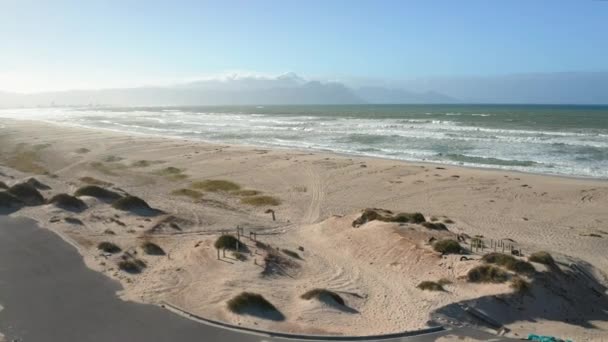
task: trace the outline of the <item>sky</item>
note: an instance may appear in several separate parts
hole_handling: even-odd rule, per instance
[[[177,1],[122,1],[0,0],[0,90],[26,92],[168,84],[230,74],[274,75],[293,71],[310,79],[335,80],[354,83],[369,80],[403,80],[431,77],[458,77],[581,71],[590,72],[608,71],[608,0],[488,0],[314,1]]]

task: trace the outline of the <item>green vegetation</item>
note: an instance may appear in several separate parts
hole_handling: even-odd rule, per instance
[[[1,191],[3,192],[0,192],[0,207],[3,208],[15,208],[20,207],[25,204],[20,199],[5,191]]]
[[[451,219],[447,218],[442,221],[446,224],[452,224],[456,223]]]
[[[232,193],[238,196],[255,196],[261,194],[261,192],[256,190],[239,190]]]
[[[75,152],[81,154],[85,154],[90,152],[90,150],[86,148],[79,148],[75,150]]]
[[[105,162],[112,163],[117,162],[123,160],[123,158],[121,157],[116,156],[112,155],[108,155],[102,160]]]
[[[255,196],[245,197],[241,199],[241,203],[255,206],[277,206],[281,204],[281,201],[277,198],[270,196],[262,195],[258,195],[260,196]]]
[[[128,273],[134,274],[141,273],[146,266],[145,262],[141,260],[132,258],[134,259],[125,260],[121,260],[118,264],[119,269],[120,269]]]
[[[149,255],[155,255],[159,256],[161,255],[165,255],[165,253],[163,249],[158,245],[154,243],[150,242],[144,242],[141,246],[145,253]]]
[[[9,188],[4,182],[0,181],[0,189],[7,189]]]
[[[344,306],[345,302],[343,298],[335,292],[325,289],[316,288],[308,291],[300,296],[302,299],[309,300],[315,298],[322,302],[329,304],[338,304]]]
[[[531,288],[531,287],[530,283],[519,277],[513,277],[510,287],[513,288],[516,293],[521,294],[525,294],[529,292]]]
[[[79,178],[79,179],[81,182],[92,185],[103,186],[108,187],[113,185],[112,183],[101,180],[91,177],[86,176],[84,177]]]
[[[376,220],[386,222],[413,223],[421,223],[426,221],[424,217],[421,213],[400,213],[395,215],[392,211],[380,209],[373,208],[369,208],[364,210],[359,218],[352,222],[353,227],[358,227],[368,222]]]
[[[121,251],[121,248],[115,244],[111,242],[103,241],[105,242],[100,242],[97,246],[98,249],[104,251],[104,252],[113,254],[117,253]]]
[[[12,186],[6,191],[20,200],[27,205],[40,205],[44,203],[44,199],[40,192],[33,186],[27,183],[21,183]]]
[[[138,210],[151,210],[151,207],[142,199],[138,197],[134,196],[127,196],[118,199],[112,203],[112,207],[116,209],[125,211]]]
[[[75,191],[74,196],[88,196],[93,197],[104,200],[116,200],[122,198],[120,194],[95,185],[90,185],[79,188]]]
[[[242,292],[242,293],[231,299],[227,302],[227,306],[230,311],[237,314],[252,313],[258,311],[274,312],[279,313],[278,309],[261,295],[254,293],[246,292]]]
[[[435,251],[439,252],[443,254],[459,254],[462,250],[462,248],[458,242],[458,241],[450,239],[446,239],[444,240],[440,240],[434,243],[433,247]]]
[[[491,265],[480,265],[470,270],[467,274],[467,278],[469,282],[480,283],[502,283],[508,280],[508,274],[503,270],[495,266]]]
[[[131,167],[147,167],[151,165],[151,162],[147,160],[140,160],[133,162],[131,165]]]
[[[427,228],[433,230],[443,230],[447,231],[448,229],[446,225],[442,223],[423,222],[422,225]]]
[[[482,259],[486,263],[499,265],[504,267],[511,271],[521,274],[533,274],[535,271],[533,265],[528,262],[518,259],[510,255],[505,254],[501,253],[490,253],[483,256]]]
[[[203,197],[202,193],[198,191],[190,189],[183,188],[181,189],[172,190],[171,195],[178,196],[184,196],[189,197],[193,199],[199,199]]]
[[[226,180],[204,180],[206,181],[195,182],[191,184],[191,188],[198,189],[205,191],[212,192],[221,192],[236,191],[241,189],[241,186],[233,182]]]
[[[60,194],[57,194],[48,201],[58,207],[65,209],[72,210],[81,210],[86,208],[86,204],[78,198],[64,193]]]
[[[236,250],[236,246],[238,241],[237,238],[232,235],[222,235],[215,241],[214,246],[217,249],[221,249]],[[239,242],[239,246],[242,245]]]
[[[422,290],[435,291],[445,291],[442,285],[437,282],[429,281],[424,281],[417,285],[417,289],[418,288]]]
[[[281,251],[285,254],[293,258],[300,259],[301,259],[300,255],[296,252],[288,249],[282,249]]]
[[[536,252],[530,255],[528,259],[529,261],[538,263],[546,265],[551,267],[555,267],[556,263],[554,259],[550,253],[543,251],[539,251],[541,252]]]

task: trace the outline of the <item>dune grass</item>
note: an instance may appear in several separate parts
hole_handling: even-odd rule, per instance
[[[510,286],[513,290],[514,288],[514,292],[520,294],[524,294],[528,293],[531,289],[531,287],[530,283],[519,277],[513,277]]]
[[[94,197],[99,199],[110,200],[117,200],[123,197],[118,193],[101,187],[96,185],[87,185],[77,189],[74,195],[79,197],[80,196],[85,196]]]
[[[98,249],[104,251],[104,252],[113,254],[117,253],[121,251],[121,248],[117,245],[111,242],[103,241],[105,242],[100,242],[97,246]]]
[[[501,253],[490,253],[482,256],[482,261],[491,264],[502,266],[506,268],[511,271],[521,274],[529,275],[535,272],[533,265],[528,262],[518,259],[510,255],[505,254]]]
[[[147,241],[142,244],[141,247],[146,254],[150,255],[161,256],[166,254],[164,250],[158,245],[152,242]]]
[[[35,187],[30,184],[26,183],[21,183],[12,186],[6,191],[23,202],[28,205],[40,205],[44,203],[44,199],[42,195]]]
[[[189,197],[193,199],[199,199],[203,197],[202,193],[198,191],[190,189],[183,188],[181,189],[172,190],[171,195],[178,196],[182,196]]]
[[[441,284],[437,282],[431,281],[424,281],[420,283],[416,286],[416,287],[422,290],[433,291],[445,291],[445,290]]]
[[[422,222],[422,224],[420,224],[428,229],[435,230],[440,230],[447,231],[448,229],[446,225],[442,223],[438,222],[436,223],[428,222]]]
[[[529,262],[534,262],[546,265],[551,267],[555,267],[556,263],[554,259],[550,253],[544,251],[540,251],[532,254],[528,257]]]
[[[462,250],[462,248],[458,242],[458,241],[451,239],[446,239],[444,240],[440,240],[434,243],[433,248],[434,250],[443,254],[459,254]]]
[[[242,292],[242,293],[231,299],[227,302],[227,306],[230,311],[234,313],[240,314],[247,313],[251,311],[261,311],[278,312],[278,309],[261,295],[259,294],[248,292]]]
[[[478,283],[502,283],[508,281],[508,273],[498,267],[491,265],[480,265],[470,270],[467,274],[467,278],[469,282]]]
[[[58,194],[52,197],[48,202],[58,207],[71,210],[80,210],[86,208],[86,204],[78,198],[64,193]]]
[[[1,181],[0,182],[0,189],[7,189],[9,188],[7,184]]]
[[[425,217],[420,213],[401,213],[395,214],[391,211],[382,209],[372,208],[366,208],[362,213],[360,217],[353,221],[352,226],[354,227],[358,227],[368,222],[376,220],[386,222],[413,223],[421,223],[426,221]]]
[[[282,249],[281,251],[285,254],[293,258],[297,259],[301,259],[300,255],[296,252],[288,249]]]
[[[146,266],[145,262],[141,260],[133,258],[134,259],[121,260],[118,264],[119,269],[120,269],[125,272],[133,274],[141,273]]]
[[[261,194],[261,191],[255,190],[237,190],[239,191],[234,191],[233,194],[239,196],[255,196]]]
[[[255,206],[277,206],[281,204],[281,201],[277,198],[271,196],[263,195],[260,195],[256,196],[251,196],[242,198],[241,201],[244,204]]]
[[[306,292],[300,296],[302,299],[309,300],[314,298],[319,300],[319,301],[331,304],[338,304],[344,306],[345,302],[343,298],[335,292],[326,289],[316,288]],[[333,303],[330,302],[333,301]]]
[[[136,168],[142,168],[152,166],[150,165],[160,164],[164,163],[164,161],[156,160],[151,160],[153,161],[147,160],[139,160],[131,163],[130,166]]]
[[[151,210],[151,207],[142,199],[138,197],[134,196],[127,196],[118,199],[112,203],[112,207],[116,209],[125,211],[138,210]]]
[[[191,184],[191,188],[197,189],[209,192],[222,192],[237,191],[241,189],[240,185],[230,181],[226,180],[206,180],[204,181],[194,182]]]
[[[214,246],[217,249],[221,249],[236,250],[236,246],[238,241],[237,238],[232,235],[226,234],[227,235],[222,235],[215,241]],[[239,247],[240,246],[244,245],[241,243],[239,243]]]
[[[113,185],[112,183],[97,179],[92,177],[86,176],[78,179],[82,182],[90,185],[94,185],[108,187]]]
[[[22,206],[25,204],[20,199],[5,191],[1,191],[0,194],[0,207],[3,208],[17,208]]]

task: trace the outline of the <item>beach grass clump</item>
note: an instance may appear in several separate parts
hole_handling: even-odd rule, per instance
[[[189,197],[193,199],[199,199],[203,197],[203,195],[200,191],[189,189],[184,188],[180,189],[172,190],[171,195],[178,196],[182,196]]]
[[[420,283],[419,283],[416,287],[422,290],[433,291],[445,291],[445,290],[442,285],[437,282],[431,281],[424,281]]]
[[[263,195],[259,195],[257,196],[251,196],[242,198],[241,201],[244,204],[255,206],[277,206],[281,204],[281,200],[277,198],[272,196]]]
[[[534,262],[546,265],[551,267],[555,267],[556,263],[554,259],[550,253],[544,251],[540,251],[532,254],[528,257],[529,262]]]
[[[301,259],[300,255],[296,252],[288,249],[282,249],[281,251],[285,254],[293,258],[297,259]]]
[[[473,268],[467,274],[467,281],[475,283],[503,283],[508,280],[508,273],[498,267],[491,265],[481,265]]]
[[[87,176],[79,178],[80,181],[87,184],[99,186],[108,187],[113,185],[112,183],[97,179],[92,177]]]
[[[521,294],[525,294],[529,292],[531,288],[531,287],[530,283],[521,278],[516,276],[512,278],[510,286],[514,291],[516,293]]]
[[[191,188],[197,189],[209,192],[224,192],[237,191],[241,189],[241,187],[239,184],[226,180],[206,180],[204,181],[194,182],[191,184]]]
[[[25,203],[18,198],[14,196],[8,192],[4,191],[0,191],[0,208],[17,208],[23,206]]]
[[[71,210],[81,210],[86,208],[86,204],[78,198],[64,193],[54,195],[48,202],[60,208]]]
[[[31,177],[33,178],[30,178],[26,181],[23,183],[28,184],[39,190],[50,190],[51,188],[51,187],[39,181],[35,178]]]
[[[306,292],[300,296],[302,299],[307,300],[316,299],[324,303],[333,305],[338,304],[344,306],[345,302],[341,296],[335,292],[326,289],[316,288]]]
[[[428,229],[433,230],[447,231],[448,229],[446,225],[442,223],[438,222],[436,223],[428,222],[423,222],[421,225]]]
[[[231,299],[227,302],[227,306],[230,311],[237,314],[242,314],[260,312],[279,313],[278,309],[261,295],[256,293],[247,292],[243,292]]]
[[[131,163],[131,167],[141,168],[150,166],[151,165],[150,161],[146,160],[139,160]]]
[[[214,246],[217,249],[223,249],[234,250],[236,251],[238,241],[237,238],[232,235],[227,234],[221,236],[215,241]],[[239,246],[242,245],[239,242]]]
[[[487,254],[482,257],[482,261],[487,263],[505,267],[509,270],[519,274],[533,274],[535,271],[533,265],[528,262],[518,259],[510,255],[495,252]]]
[[[443,254],[459,254],[462,250],[462,248],[458,241],[451,239],[443,239],[445,240],[440,240],[436,242],[432,245],[434,250]]]
[[[149,242],[144,242],[141,246],[144,252],[149,255],[161,256],[166,254],[164,250],[158,245],[152,242],[147,241]]]
[[[31,205],[32,206],[44,204],[44,199],[41,193],[35,187],[30,184],[26,183],[21,183],[12,186],[6,191],[20,200],[27,205]]]
[[[4,182],[0,181],[0,189],[7,189],[9,188],[8,185],[7,186]]]
[[[456,222],[451,219],[447,218],[445,218],[443,222],[446,224],[453,224]]]
[[[129,259],[123,260],[121,260],[118,264],[119,269],[125,272],[132,274],[136,274],[141,273],[146,266],[145,262],[141,260],[133,258]]]
[[[353,221],[352,226],[354,227],[358,227],[368,222],[376,220],[386,222],[413,223],[421,223],[426,221],[425,217],[420,213],[402,213],[394,214],[393,211],[375,208],[366,208],[362,213],[360,217]]]
[[[152,208],[142,199],[138,197],[134,196],[126,196],[116,200],[112,203],[112,207],[116,209],[125,211],[140,210],[151,210]]]
[[[79,197],[82,196],[87,196],[96,198],[104,200],[109,200],[114,201],[123,197],[118,193],[101,187],[96,185],[88,185],[77,189],[74,195]]]
[[[100,242],[97,246],[98,249],[104,251],[104,252],[113,254],[117,253],[121,251],[121,248],[117,245],[111,242],[105,241],[104,242]]]
[[[245,189],[246,190],[242,190],[234,191],[233,193],[234,195],[246,197],[247,196],[255,196],[261,194],[261,192],[262,191]]]

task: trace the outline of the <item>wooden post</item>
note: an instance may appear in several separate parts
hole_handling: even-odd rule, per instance
[[[217,250],[217,259],[220,260],[220,250],[219,249],[215,249]]]
[[[226,249],[224,248],[222,249],[223,255],[223,257],[226,257],[225,252]]]

